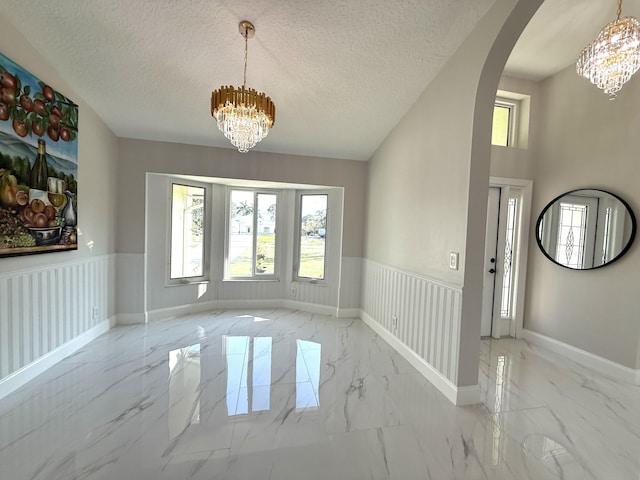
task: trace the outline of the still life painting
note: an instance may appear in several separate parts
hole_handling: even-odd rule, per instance
[[[78,105],[46,83],[0,53],[0,257],[52,252],[64,250],[77,250],[77,197]]]

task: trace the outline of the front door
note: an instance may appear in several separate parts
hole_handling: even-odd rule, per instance
[[[491,187],[489,191],[487,213],[484,264],[483,289],[483,297],[481,323],[481,336],[490,336],[492,333],[492,324],[494,308],[494,297],[496,274],[496,267],[498,236],[500,201],[500,188],[495,187]]]

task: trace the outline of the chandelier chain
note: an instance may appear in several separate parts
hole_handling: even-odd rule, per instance
[[[617,13],[617,19],[620,20],[620,18],[622,10],[622,0],[618,0]]]
[[[248,37],[248,27],[245,27],[245,32],[244,36],[245,42],[244,63],[243,85],[243,88],[246,88],[246,77],[247,67]]]

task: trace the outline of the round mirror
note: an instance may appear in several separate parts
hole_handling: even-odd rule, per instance
[[[555,263],[567,268],[580,270],[599,268],[617,260],[630,248],[636,233],[636,219],[628,204],[622,199],[611,193],[596,189],[578,189],[559,196],[549,203],[539,216],[536,227],[537,243],[544,254]]]

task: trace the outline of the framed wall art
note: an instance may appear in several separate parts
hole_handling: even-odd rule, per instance
[[[52,252],[77,249],[78,158],[78,105],[46,83],[42,81],[5,56],[0,53],[0,257]]]

